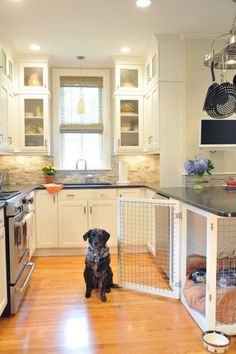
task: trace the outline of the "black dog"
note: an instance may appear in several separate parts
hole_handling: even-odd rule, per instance
[[[86,290],[85,297],[90,298],[93,289],[101,289],[100,299],[104,302],[107,300],[106,293],[111,292],[110,288],[118,287],[118,285],[113,283],[113,274],[112,270],[110,266],[110,257],[109,248],[105,245],[111,235],[104,230],[100,229],[90,229],[82,238],[86,241],[88,238],[89,245],[87,255],[85,260],[85,264],[84,277],[86,284]]]

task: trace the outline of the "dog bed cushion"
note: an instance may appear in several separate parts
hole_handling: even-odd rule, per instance
[[[191,273],[197,269],[206,267],[206,258],[202,256],[195,255],[191,255],[187,261],[187,276],[183,291],[186,301],[190,308],[195,310],[204,315],[205,313],[206,284],[203,283],[199,284],[194,283],[189,277]],[[236,323],[236,287],[227,287],[225,288],[220,288],[216,289],[216,320],[221,323],[226,324],[231,324]],[[219,269],[223,267],[230,267],[233,259],[227,258],[222,258],[217,264]]]

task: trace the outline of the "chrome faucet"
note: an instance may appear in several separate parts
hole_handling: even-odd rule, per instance
[[[87,183],[92,179],[95,177],[93,175],[89,175],[87,172],[87,163],[86,159],[79,159],[77,160],[76,161],[76,170],[80,169],[79,168],[79,163],[82,162],[84,163],[84,168],[85,169],[81,170],[80,174],[83,176],[84,176],[84,182]]]
[[[86,159],[80,159],[76,160],[76,170],[80,169],[79,168],[79,164],[80,162],[84,162],[84,168],[83,172],[80,173],[84,173],[82,174],[87,175],[87,163]]]

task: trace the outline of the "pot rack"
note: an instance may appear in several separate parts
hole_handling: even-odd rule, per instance
[[[215,38],[211,44],[211,46],[210,53],[206,54],[204,60],[204,65],[211,67],[211,63],[214,62],[214,68],[217,69],[236,69],[236,15],[235,15],[232,27],[230,31]],[[215,52],[214,46],[217,40],[224,37],[228,37],[226,40],[226,47],[217,52]],[[231,1],[236,2],[236,0]]]

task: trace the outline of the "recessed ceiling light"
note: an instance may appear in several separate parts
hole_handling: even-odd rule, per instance
[[[33,45],[30,45],[30,49],[33,51],[39,51],[41,49],[39,45],[35,44],[31,44]]]
[[[132,50],[128,47],[122,47],[120,50],[120,52],[124,53],[128,53]]]
[[[137,6],[140,7],[147,7],[151,5],[151,0],[137,0],[136,3]]]

